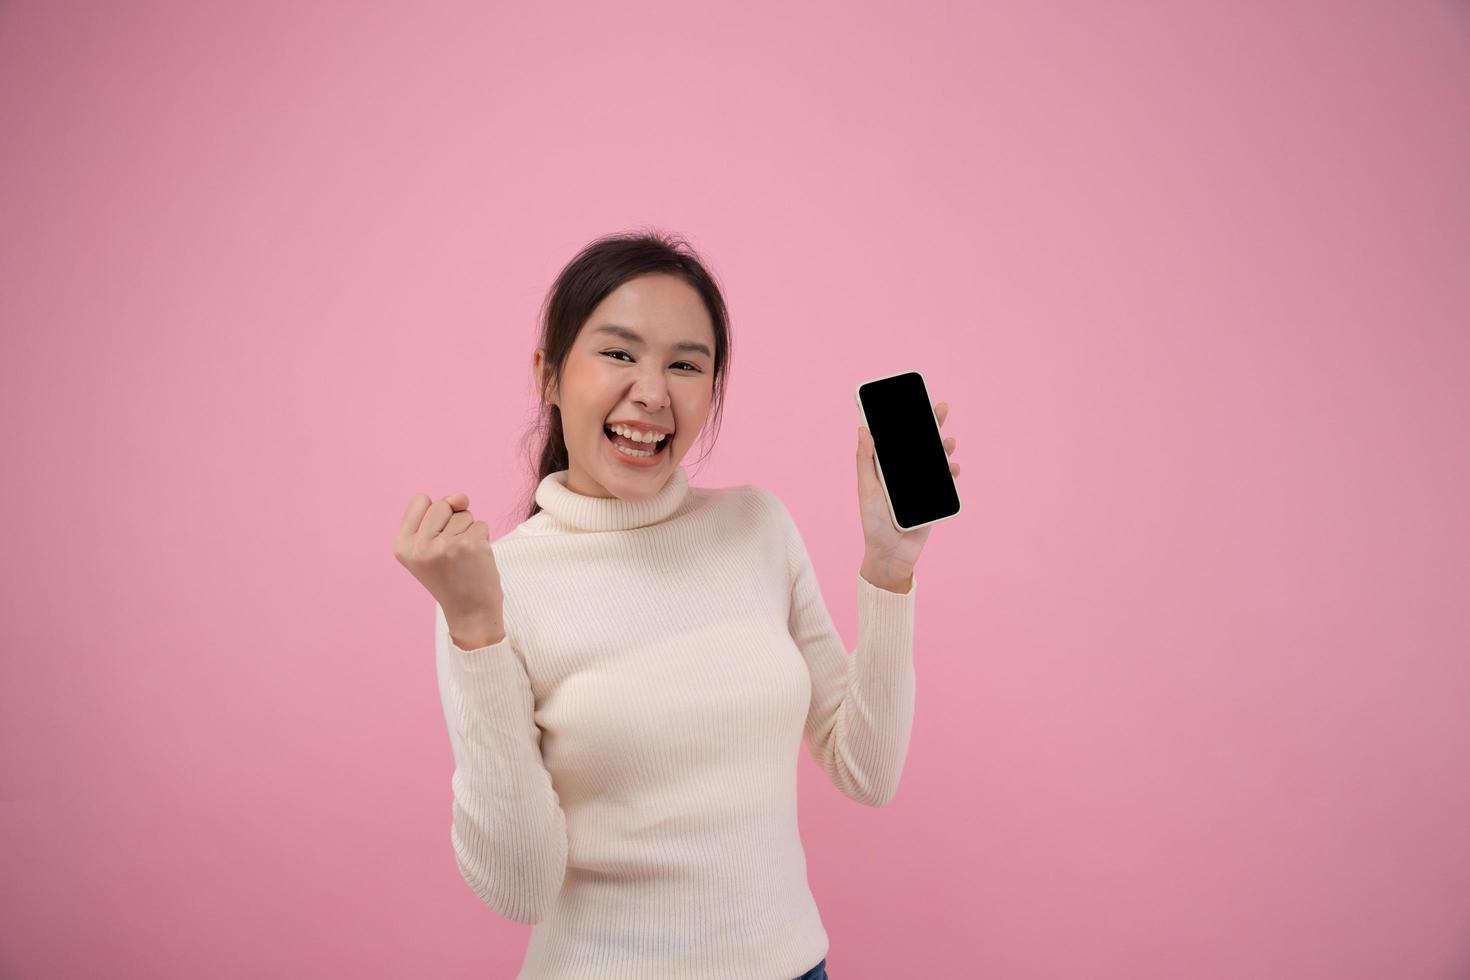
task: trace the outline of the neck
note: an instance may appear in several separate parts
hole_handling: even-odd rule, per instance
[[[685,469],[682,465],[676,467],[662,486],[652,494],[639,500],[579,493],[569,486],[570,469],[549,473],[539,484],[535,496],[536,503],[559,524],[572,531],[596,531],[629,530],[661,523],[673,516],[688,499],[690,490]]]

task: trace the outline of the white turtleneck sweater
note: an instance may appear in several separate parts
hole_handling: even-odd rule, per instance
[[[839,792],[875,808],[891,801],[901,778],[914,712],[913,621],[917,577],[901,595],[858,578],[858,643],[850,656],[828,613],[805,544],[786,507],[774,493],[751,484],[722,488],[691,488],[680,465],[656,494],[642,501],[589,497],[568,489],[566,469],[543,478],[534,496],[541,510],[491,544],[504,591],[504,640],[467,652],[451,642],[442,608],[436,603],[436,661],[454,760],[451,841],[460,872],[477,895],[501,916],[533,926],[520,980],[792,980],[826,957],[829,939],[810,890],[797,819],[797,760],[802,740]]]

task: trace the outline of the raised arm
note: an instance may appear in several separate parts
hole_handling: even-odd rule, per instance
[[[826,608],[816,574],[800,532],[785,505],[773,493],[767,492],[783,530],[791,579],[790,634],[809,665],[813,692],[805,732],[808,749],[836,788],[851,799],[872,806],[885,806],[895,796],[906,757],[914,714],[915,678],[912,647],[917,579],[915,575],[903,594],[880,588],[858,574],[858,641],[850,655]]]

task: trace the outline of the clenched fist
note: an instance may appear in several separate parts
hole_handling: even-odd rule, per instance
[[[448,496],[435,502],[424,493],[411,498],[395,539],[394,556],[423,584],[443,609],[454,643],[466,651],[499,642],[504,636],[502,616],[503,595],[486,522],[473,519],[465,493]]]

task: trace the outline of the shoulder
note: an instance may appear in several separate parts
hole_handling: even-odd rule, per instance
[[[765,517],[773,517],[785,511],[785,506],[774,492],[767,488],[750,483],[721,487],[703,487],[691,488],[692,492],[707,503],[732,505],[749,512],[755,513]]]
[[[791,512],[779,495],[774,491],[766,487],[748,483],[727,489],[729,493],[737,494],[743,507],[759,524],[779,531],[784,537],[796,532],[796,525]]]
[[[512,527],[499,537],[492,540],[492,545],[499,547],[502,543],[518,542],[524,539],[554,533],[549,514],[543,510],[539,511]]]
[[[771,534],[787,538],[795,525],[789,510],[777,494],[768,488],[751,483],[723,486],[690,486],[693,502],[684,515],[701,526],[715,525],[724,534],[748,540],[752,534],[762,537]]]

